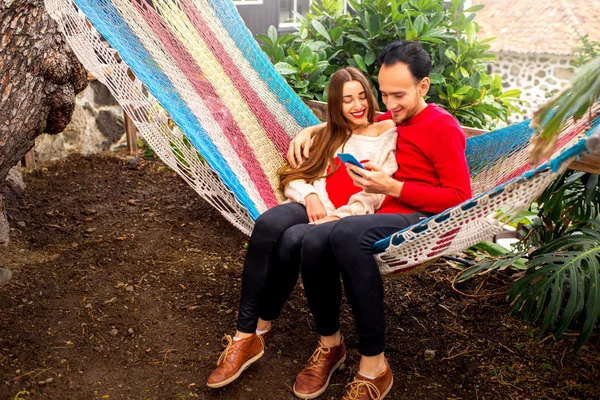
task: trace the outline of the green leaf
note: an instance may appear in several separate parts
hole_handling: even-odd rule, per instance
[[[448,49],[447,49],[444,54],[451,60],[455,62],[456,62],[456,55],[452,50]]]
[[[478,11],[484,8],[485,6],[484,4],[480,4],[480,5],[473,6],[463,11],[465,13],[473,13]]]
[[[436,73],[430,73],[429,78],[432,84],[440,84],[444,82],[444,78],[442,74]]]
[[[364,72],[368,72],[367,69],[366,65],[363,59],[359,54],[355,54],[353,57],[356,62],[358,67]]]
[[[271,42],[271,45],[275,44],[277,40],[277,36],[278,36],[276,28],[272,25],[268,27],[267,34]]]
[[[337,26],[332,29],[331,29],[329,33],[331,40],[331,41],[335,42],[344,34],[343,29]]]
[[[258,34],[254,37],[258,40],[256,41],[262,42],[270,46],[274,45],[273,44],[270,37],[266,35],[262,34]]]
[[[309,46],[304,46],[301,50],[299,56],[299,60],[298,64],[300,65],[310,63],[314,52],[313,51]]]
[[[311,21],[312,26],[314,27],[317,32],[329,41],[331,41],[331,38],[328,33],[324,26],[318,21],[315,19]]]
[[[368,41],[365,39],[358,36],[354,34],[348,34],[346,37],[351,40],[357,42],[367,45],[368,45]]]
[[[414,24],[414,28],[418,37],[420,37],[422,32],[423,32],[423,28],[425,24],[425,21],[422,15],[420,15],[415,19]]]
[[[291,65],[285,62],[280,62],[276,64],[275,63],[275,67],[278,72],[282,75],[284,75],[295,74],[299,72],[299,70]]]
[[[274,52],[273,59],[274,63],[277,63],[283,61],[285,58],[285,54],[282,47],[279,45],[277,45]]]
[[[517,89],[511,89],[502,93],[500,97],[505,98],[519,98],[521,94],[521,90]]]
[[[596,192],[598,188],[599,176],[596,174],[590,174],[587,181],[585,185],[585,194],[584,201],[589,203],[590,202],[595,198]]]
[[[367,22],[367,30],[370,34],[371,38],[372,37],[378,36],[381,30],[381,15],[379,14],[374,14]]]
[[[578,351],[588,338],[600,320],[600,222],[593,220],[589,221],[594,228],[576,229],[566,232],[566,236],[561,237],[539,248],[531,254],[532,259],[527,263],[528,270],[525,276],[515,282],[508,290],[509,297],[515,301],[510,314],[518,315],[527,320],[535,320],[544,314],[538,337],[547,329],[553,328],[555,337],[559,337],[575,321],[582,319],[581,332],[573,350]]]
[[[375,61],[376,59],[376,55],[372,50],[368,50],[364,58],[364,61],[367,66],[368,66],[372,65]]]

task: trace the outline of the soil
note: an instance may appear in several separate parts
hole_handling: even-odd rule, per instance
[[[314,325],[299,284],[293,294],[267,343],[264,357],[245,372],[239,380],[220,390],[209,390],[204,384],[220,353],[222,334],[233,332],[240,292],[241,272],[247,238],[228,223],[174,173],[155,160],[127,160],[106,156],[69,158],[26,175],[27,189],[24,197],[6,201],[13,231],[11,245],[0,249],[0,265],[13,270],[13,279],[0,287],[0,399],[294,399],[290,386],[317,343]],[[508,282],[490,276],[452,287],[456,269],[441,261],[425,272],[402,279],[385,279],[388,358],[396,380],[389,399],[600,399],[600,336],[596,332],[577,355],[573,355],[574,332],[557,342],[547,335],[536,341],[537,330],[508,315],[510,305],[504,293]],[[359,358],[350,309],[344,302],[342,325],[349,351],[345,368],[333,376],[331,386],[320,398],[338,399],[355,372]]]

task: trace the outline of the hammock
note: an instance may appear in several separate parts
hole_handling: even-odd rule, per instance
[[[88,71],[109,88],[155,153],[235,226],[248,235],[258,215],[284,199],[279,191],[276,171],[283,163],[290,139],[302,128],[319,122],[276,71],[245,26],[232,2],[227,0],[45,0],[49,13],[59,24],[73,50]],[[403,273],[415,270],[429,261],[443,255],[454,254],[501,231],[504,224],[528,206],[573,159],[586,151],[586,144],[600,147],[600,138],[584,139],[600,121],[600,108],[595,106],[593,120],[567,124],[563,130],[553,159],[534,169],[529,169],[527,148],[532,131],[526,122],[467,140],[467,159],[471,174],[474,198],[374,244],[374,252],[382,273]]]

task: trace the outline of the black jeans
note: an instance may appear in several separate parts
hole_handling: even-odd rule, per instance
[[[318,334],[325,336],[334,335],[340,328],[340,308],[342,292],[340,273],[344,286],[345,292],[353,312],[359,341],[359,352],[365,356],[373,356],[382,353],[385,347],[384,340],[385,327],[382,278],[373,255],[372,247],[375,242],[411,225],[418,223],[420,219],[432,215],[425,213],[412,214],[382,214],[348,217],[334,223],[315,226],[302,242],[301,249],[302,264],[301,268],[302,278],[310,309],[314,316]]]
[[[309,220],[304,206],[297,203],[286,203],[268,210],[257,219],[251,236],[243,270],[241,297],[237,328],[241,332],[254,334],[259,318],[270,321],[279,317],[282,308],[295,286],[298,278],[300,266],[300,251],[302,242],[306,233],[315,226],[308,224]]]

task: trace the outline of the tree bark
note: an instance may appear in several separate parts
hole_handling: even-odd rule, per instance
[[[47,13],[42,0],[2,0],[0,4],[0,182],[4,182],[9,170],[33,147],[35,138],[42,133],[56,134],[62,131],[70,121],[75,105],[75,95],[87,87],[87,74],[59,31],[58,26]],[[4,207],[0,203],[0,220],[2,220]]]

